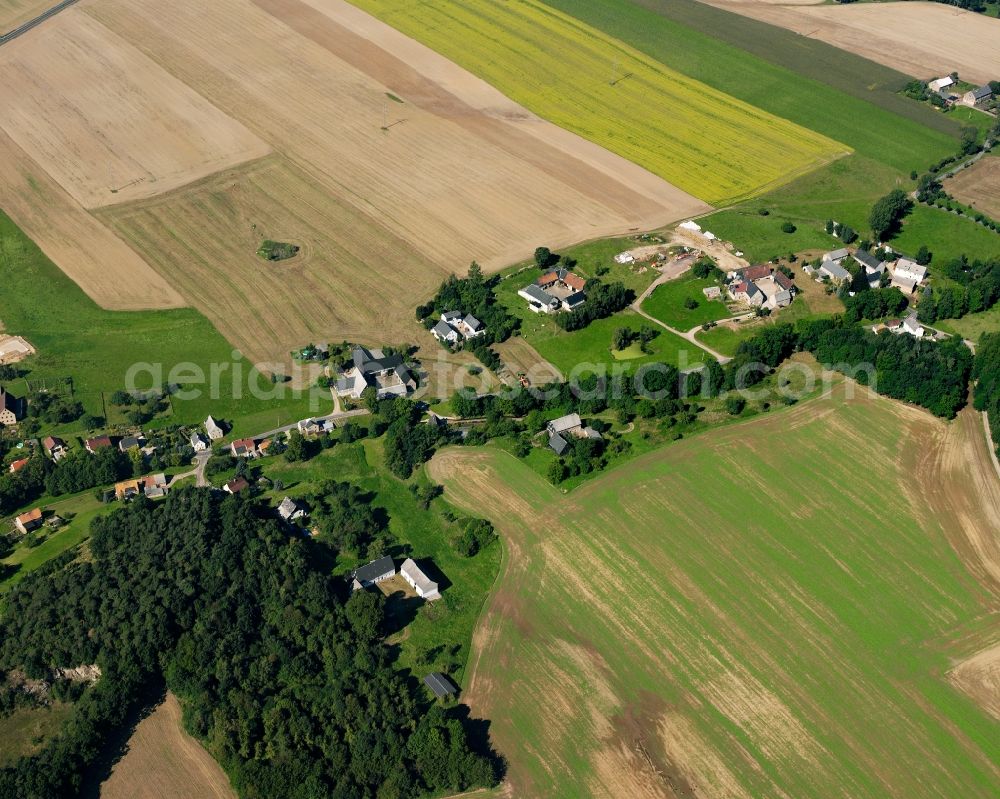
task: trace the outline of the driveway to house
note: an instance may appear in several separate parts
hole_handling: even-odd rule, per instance
[[[173,488],[175,484],[181,480],[194,476],[196,479],[196,486],[201,487],[209,486],[205,473],[206,466],[212,454],[212,450],[205,450],[195,454],[195,469],[187,472],[175,475],[168,483],[168,489]]]

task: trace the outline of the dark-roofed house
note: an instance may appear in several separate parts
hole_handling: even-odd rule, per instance
[[[389,555],[382,557],[359,568],[354,572],[352,588],[356,590],[369,587],[394,576],[396,572],[393,560]]]
[[[562,456],[569,446],[569,442],[559,434],[550,435],[548,443],[549,446],[556,454]]]
[[[431,330],[432,335],[440,342],[455,343],[459,340],[459,332],[448,323],[441,319],[434,326]]]
[[[992,99],[993,93],[991,86],[987,84],[970,91],[965,94],[962,99],[966,105],[975,106],[979,106],[984,105]]]
[[[21,400],[8,393],[2,388],[0,388],[0,426],[10,426],[16,424],[23,414],[23,408]]]
[[[879,271],[884,270],[884,266],[883,262],[869,252],[858,249],[853,256],[856,262],[868,270],[875,270]]]
[[[527,301],[530,310],[537,313],[552,313],[560,309],[561,301],[547,292],[536,284],[532,283],[518,291],[518,295]]]
[[[352,353],[353,366],[336,382],[335,389],[340,396],[348,395],[355,399],[359,399],[364,390],[370,387],[376,388],[378,398],[406,396],[416,388],[416,381],[406,366],[402,354],[385,355],[381,350],[370,350],[364,347],[355,347]]]
[[[119,445],[120,452],[126,453],[130,450],[140,448],[144,442],[142,438],[135,436],[128,436],[120,440]]]
[[[447,676],[439,672],[435,672],[425,676],[423,681],[434,694],[436,698],[441,699],[456,694],[458,689]]]

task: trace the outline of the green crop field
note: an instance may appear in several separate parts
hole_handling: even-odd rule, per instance
[[[717,282],[710,279],[697,278],[689,273],[677,279],[660,285],[642,303],[642,310],[673,328],[685,332],[704,323],[723,319],[733,315],[722,300],[707,300],[702,289],[712,286],[717,286]],[[693,309],[685,307],[684,300],[692,300],[698,305]]]
[[[253,434],[316,412],[329,413],[331,406],[329,395],[318,397],[317,409],[310,411],[309,397],[268,400],[249,395],[250,380],[265,391],[273,390],[269,380],[256,372],[245,360],[234,361],[233,349],[202,314],[190,309],[164,311],[120,312],[102,310],[22,233],[7,216],[0,212],[0,318],[7,333],[23,336],[36,348],[38,354],[19,365],[30,380],[72,378],[75,396],[90,413],[110,417],[114,407],[105,402],[107,395],[125,387],[127,371],[136,363],[162,364],[162,381],[169,379],[172,368],[186,363],[210,378],[212,364],[222,364],[219,397],[214,400],[206,389],[199,398],[171,397],[172,415],[155,423],[201,423],[210,414],[234,423],[237,433]],[[12,393],[23,396],[27,387],[22,379],[5,385]],[[143,373],[137,378],[138,388],[160,386]],[[56,431],[65,435],[79,432],[72,423]],[[178,372],[179,382],[193,388],[193,379]],[[242,369],[245,376],[234,381],[233,370]],[[235,394],[234,385],[240,386],[242,397]]]
[[[958,125],[931,109],[894,93],[908,78],[902,74],[814,40],[691,0],[549,0],[549,4],[622,41],[669,67],[761,109],[842,142],[861,154],[907,172],[922,168],[957,149]]]
[[[466,695],[476,717],[490,718],[492,737],[508,760],[512,793],[528,796],[786,796],[825,799],[833,795],[875,799],[987,798],[1000,791],[1000,741],[995,720],[947,681],[951,666],[997,640],[1000,597],[977,580],[954,549],[980,529],[992,529],[999,492],[976,470],[991,469],[978,415],[968,411],[950,425],[887,399],[842,399],[840,387],[832,398],[812,400],[756,420],[693,437],[641,457],[566,494],[543,481],[527,464],[496,450],[445,449],[428,467],[431,478],[444,484],[450,502],[493,518],[509,550],[493,597],[477,631],[473,686]],[[975,450],[976,457],[943,458],[942,453]]]
[[[718,205],[765,191],[849,151],[843,144],[774,116],[666,66],[601,31],[534,0],[497,3],[490,0],[444,0],[431,4],[400,0],[352,0],[362,8],[466,68],[533,112],[638,164],[705,201]]]

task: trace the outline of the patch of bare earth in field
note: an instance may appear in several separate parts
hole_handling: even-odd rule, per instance
[[[1000,641],[998,643],[968,658],[953,668],[949,674],[951,681],[996,718],[1000,721]]]
[[[235,799],[236,794],[231,787],[227,775],[201,744],[184,731],[181,720],[181,707],[176,697],[168,693],[163,703],[139,723],[128,742],[128,751],[114,766],[110,777],[100,786],[100,799]]]
[[[1000,72],[1000,20],[943,4],[928,2],[855,3],[840,5],[811,4],[768,0],[702,0],[708,4],[792,30],[804,36],[820,40],[921,79],[943,76],[956,70],[964,80],[980,83],[996,79]]]
[[[957,199],[996,219],[1000,219],[1000,157],[983,157],[971,167],[963,170],[945,181],[946,191]],[[1000,38],[997,45],[1000,47]]]

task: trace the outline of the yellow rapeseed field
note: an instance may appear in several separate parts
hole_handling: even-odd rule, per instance
[[[745,103],[668,68],[618,40],[534,0],[436,0],[432,3],[415,0],[350,0],[358,6],[466,68],[535,113],[634,162],[709,203],[720,205],[758,194],[849,151],[846,146]]]

